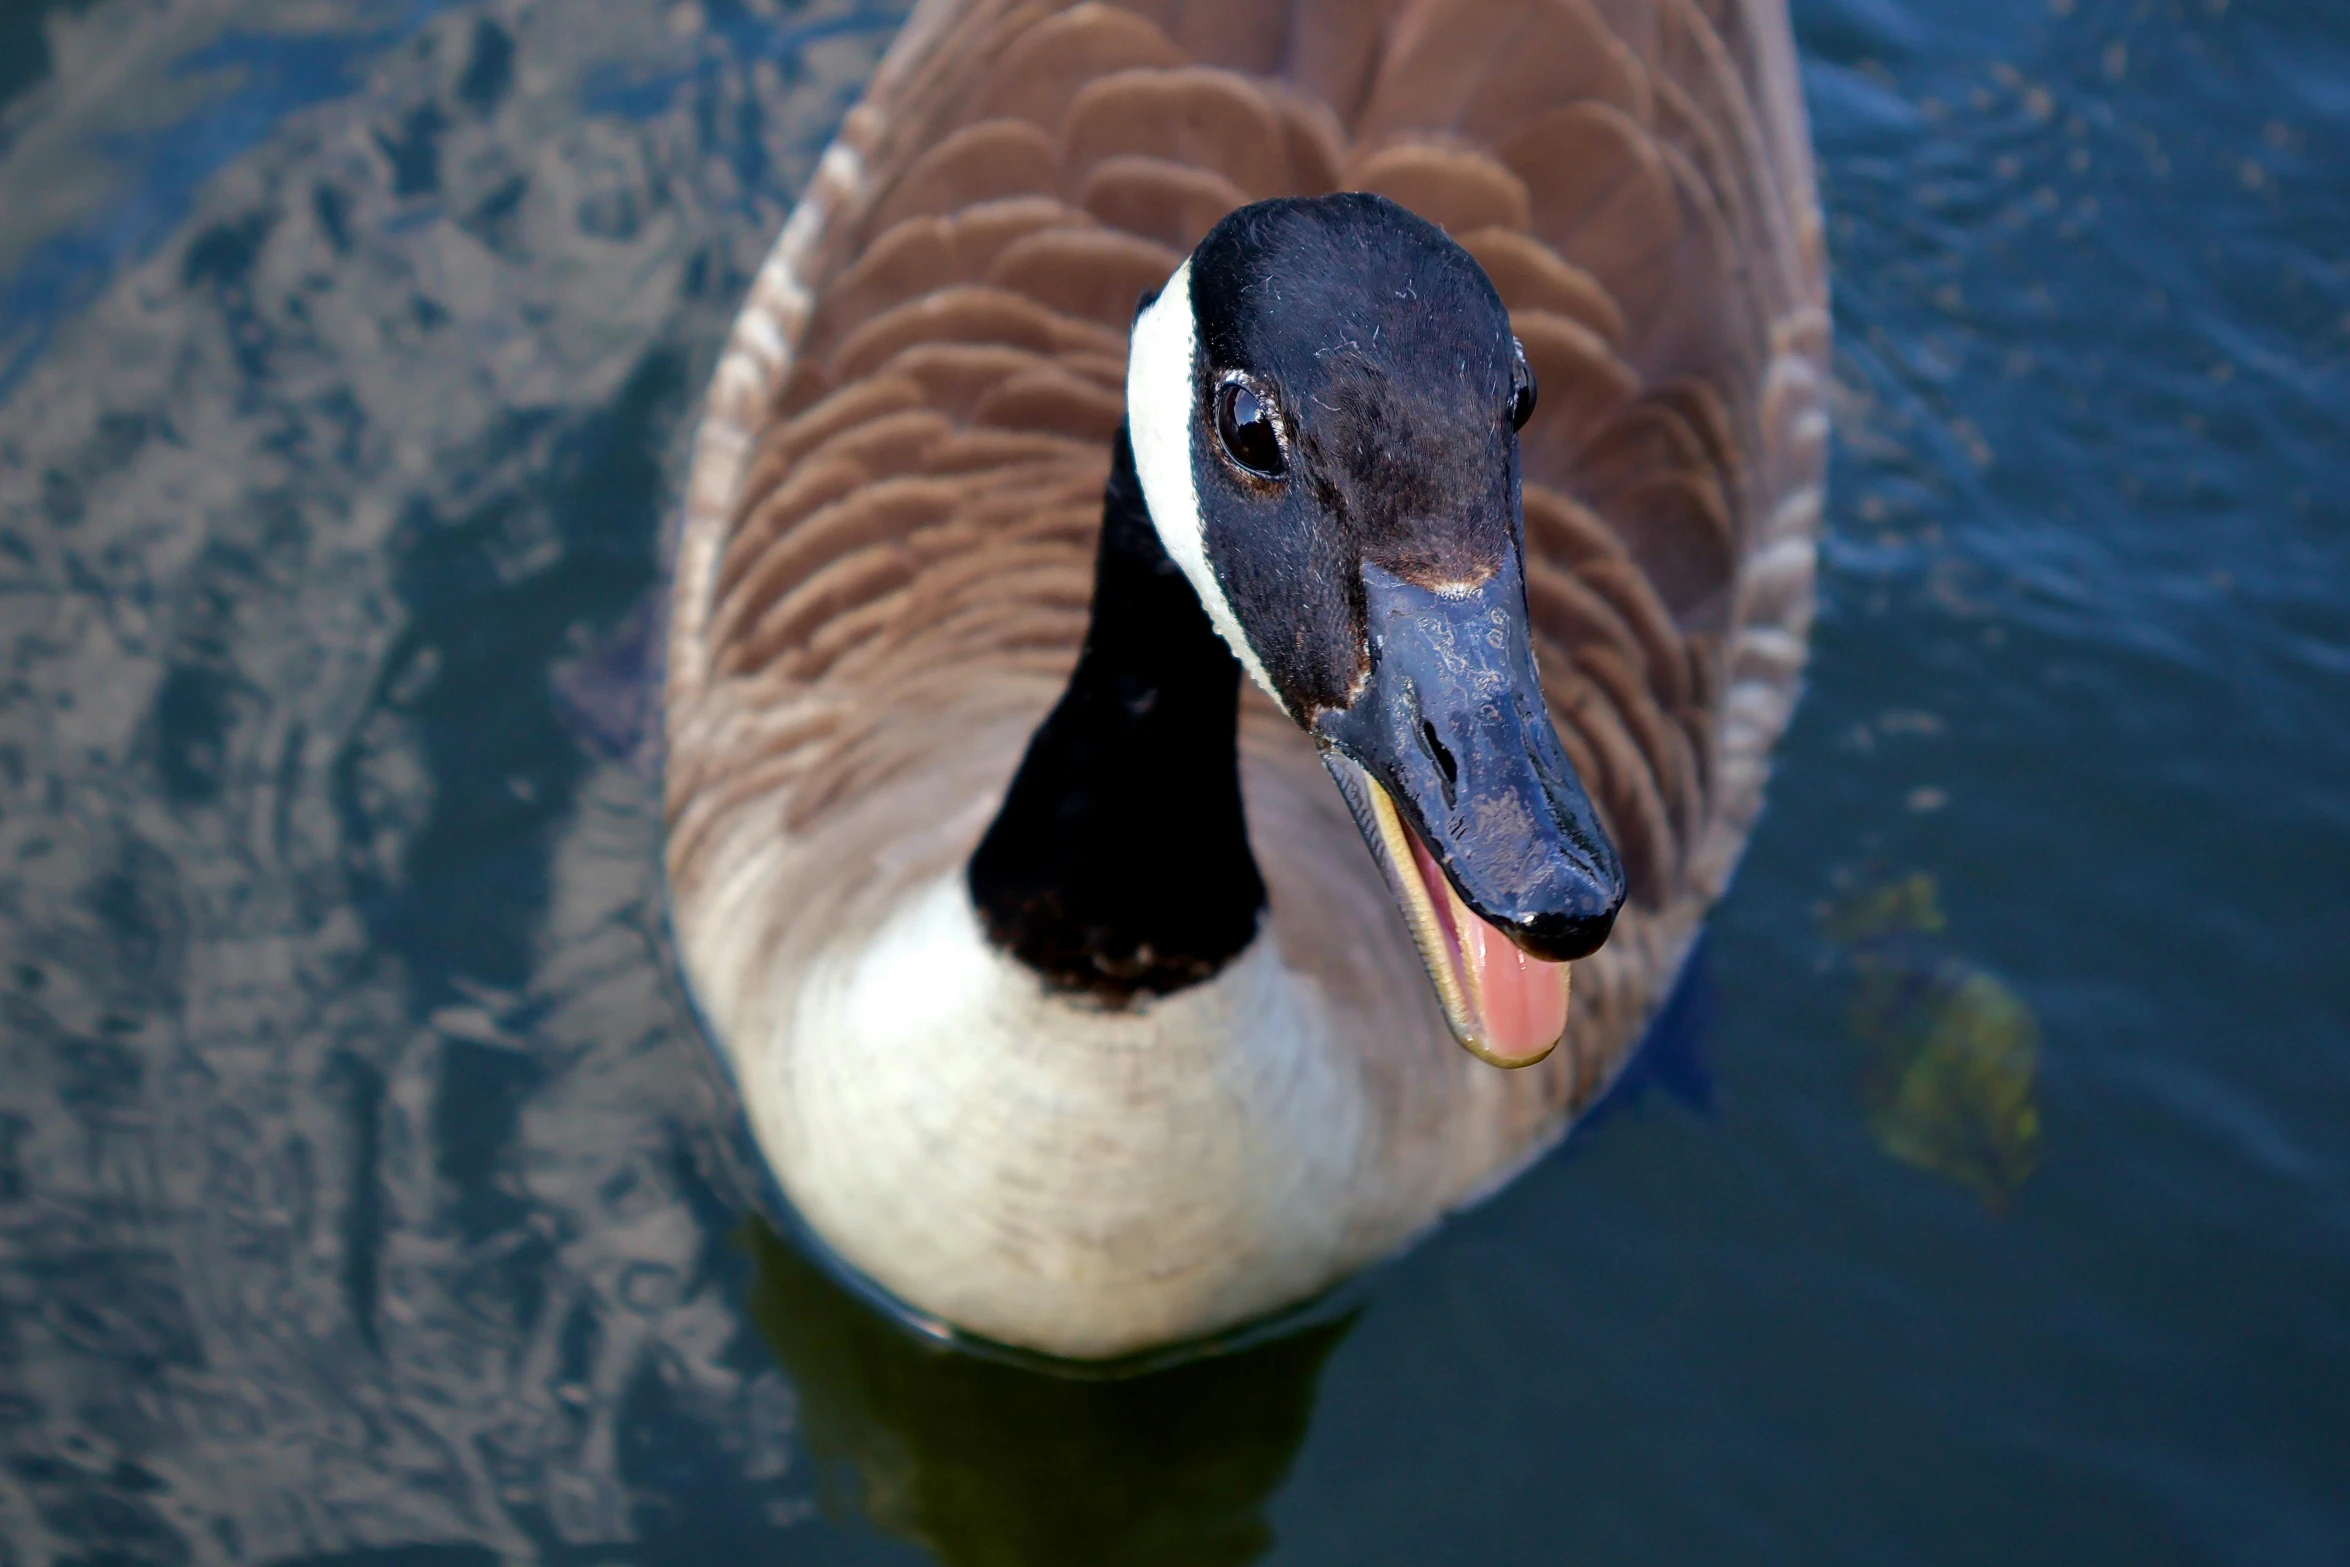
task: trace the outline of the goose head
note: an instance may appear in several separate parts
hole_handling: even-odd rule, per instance
[[[1257,203],[1223,218],[1135,320],[1128,370],[1128,416],[1138,478],[1159,540],[1248,674],[1313,738],[1400,904],[1454,1035],[1473,1053],[1502,1067],[1545,1057],[1565,1031],[1569,964],[1605,941],[1626,893],[1622,866],[1549,719],[1532,652],[1525,596],[1518,432],[1533,408],[1535,384],[1501,301],[1478,263],[1437,228],[1383,197],[1358,193]]]

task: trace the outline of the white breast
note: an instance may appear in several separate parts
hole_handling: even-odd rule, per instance
[[[1056,995],[985,941],[958,873],[919,885],[868,937],[825,951],[803,976],[788,1023],[790,1045],[741,1064],[747,1106],[778,1176],[807,1219],[853,1264],[902,1298],[987,1336],[1083,1356],[1109,1355],[1249,1318],[1304,1296],[1394,1241],[1385,1215],[1374,1238],[1348,1219],[1376,1162],[1374,1116],[1357,1054],[1338,1047],[1332,1011],[1316,983],[1285,965],[1269,931],[1212,982],[1120,1012]]]

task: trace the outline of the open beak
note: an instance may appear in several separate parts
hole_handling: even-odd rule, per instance
[[[1311,730],[1406,918],[1453,1032],[1468,1051],[1497,1066],[1526,1067],[1550,1054],[1568,1021],[1569,963],[1596,950],[1606,939],[1626,893],[1622,866],[1549,720],[1533,663],[1520,569],[1514,557],[1478,587],[1460,591],[1422,588],[1373,564],[1363,568],[1372,665],[1365,685],[1348,708],[1318,714]]]

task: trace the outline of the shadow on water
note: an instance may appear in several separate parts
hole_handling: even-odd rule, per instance
[[[1719,1086],[1709,1053],[1718,1028],[1721,1000],[1709,933],[1700,930],[1663,1005],[1650,1022],[1620,1074],[1577,1125],[1575,1137],[1585,1142],[1602,1123],[1642,1102],[1652,1089],[1695,1115],[1711,1118],[1718,1108]]]
[[[1054,1567],[1058,1564],[1162,1564],[1203,1567],[1253,1562],[1273,1544],[1264,1508],[1305,1440],[1321,1367],[1354,1322],[1350,1316],[1243,1350],[1124,1380],[1074,1380],[976,1357],[920,1340],[862,1305],[764,1224],[744,1232],[756,1266],[747,1312],[798,1388],[804,1441],[827,1473],[826,1501],[853,1505],[880,1530],[926,1547],[950,1567]]]
[[[387,660],[375,701],[414,722],[431,782],[432,815],[389,865],[369,847],[381,834],[368,813],[366,730],[338,761],[338,794],[356,899],[380,945],[401,954],[428,986],[462,974],[495,985],[518,985],[528,972],[530,935],[545,898],[551,827],[587,765],[565,728],[566,711],[544,682],[503,678],[508,670],[546,670],[576,629],[609,624],[644,597],[652,581],[650,522],[659,513],[661,433],[689,407],[684,368],[675,354],[657,351],[641,360],[610,403],[566,429],[549,420],[514,417],[488,439],[480,459],[486,476],[515,461],[528,462],[538,482],[527,490],[499,485],[452,517],[420,502],[411,506],[394,544],[396,589],[408,612],[408,630]]]
[[[46,15],[53,10],[86,8],[87,0],[12,0],[0,6],[0,109],[11,99],[47,78],[53,70],[53,55],[46,33]]]

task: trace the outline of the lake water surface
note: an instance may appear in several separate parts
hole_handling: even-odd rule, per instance
[[[2311,0],[1797,0],[1836,266],[1839,438],[1811,686],[1705,964],[1605,1118],[1303,1335],[1136,1383],[1068,1383],[927,1348],[853,1304],[744,1213],[721,1099],[665,963],[655,783],[631,755],[630,646],[702,384],[743,286],[901,13],[848,0],[0,0],[0,1564],[965,1563],[2343,1563],[2350,1540],[2350,8]]]

